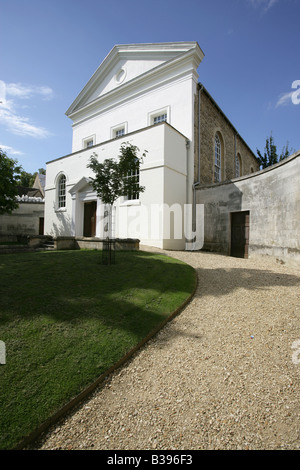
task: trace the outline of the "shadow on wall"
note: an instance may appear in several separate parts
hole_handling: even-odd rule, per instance
[[[242,204],[243,194],[234,184],[224,184],[216,185],[201,193],[200,203],[204,205],[204,243],[203,250],[208,251],[219,252],[229,254],[230,252],[231,221],[230,212],[238,212],[242,210]]]
[[[66,215],[66,212],[56,212],[56,215],[58,220],[58,224],[54,223],[50,232],[50,235],[54,237],[65,236],[69,236],[72,232],[72,223],[71,219],[69,215]],[[55,206],[54,209],[55,211]]]
[[[287,159],[262,171],[220,184],[198,187],[196,199],[197,203],[204,205],[204,250],[226,253],[231,255],[233,239],[232,235],[235,231],[236,235],[248,236],[248,244],[250,256],[271,256],[290,264],[297,264],[300,260],[300,247],[299,242],[300,238],[299,211],[300,189],[299,181],[300,175],[300,151]],[[239,213],[240,221],[236,220]]]

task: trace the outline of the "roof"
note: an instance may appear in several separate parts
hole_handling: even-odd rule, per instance
[[[18,196],[22,197],[23,196],[33,197],[42,198],[44,197],[40,190],[35,188],[26,187],[22,186],[18,186]]]
[[[33,186],[33,188],[38,189],[40,190],[44,197],[45,187],[46,179],[46,175],[40,173],[36,175],[35,180]]]
[[[170,42],[168,43],[132,44],[122,45],[115,45],[105,58],[66,112],[67,117],[71,117],[74,113],[99,100],[103,97],[116,90],[123,90],[139,81],[139,80],[149,78],[159,70],[162,71],[172,65],[179,63],[187,58],[193,58],[197,69],[204,56],[203,52],[200,48],[197,42]]]

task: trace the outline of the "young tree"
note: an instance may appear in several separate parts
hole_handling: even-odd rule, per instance
[[[97,154],[94,152],[87,167],[93,170],[95,176],[92,180],[92,185],[98,196],[104,204],[108,205],[109,209],[109,234],[111,231],[111,224],[112,208],[115,201],[121,196],[126,196],[129,194],[144,192],[145,188],[139,185],[139,175],[140,165],[143,159],[146,155],[147,150],[139,157],[139,148],[127,142],[121,145],[119,159],[105,159],[102,164],[98,161]]]
[[[275,144],[272,132],[270,137],[266,139],[266,143],[263,156],[257,148],[258,159],[260,164],[260,169],[263,169],[273,165],[286,158],[294,151],[289,148],[288,142],[279,156],[277,152],[277,147]]]
[[[10,213],[19,206],[16,197],[18,193],[17,187],[18,185],[18,178],[22,169],[18,166],[16,161],[7,157],[6,153],[0,149],[0,214]]]

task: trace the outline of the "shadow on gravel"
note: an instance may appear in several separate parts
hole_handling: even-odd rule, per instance
[[[196,295],[199,296],[213,296],[217,297],[226,295],[238,289],[242,288],[255,291],[260,290],[263,296],[263,291],[267,290],[271,287],[283,287],[300,286],[300,278],[296,275],[280,273],[276,273],[266,270],[243,268],[231,268],[227,269],[223,268],[211,269],[207,269],[197,268],[198,281],[198,289]]]

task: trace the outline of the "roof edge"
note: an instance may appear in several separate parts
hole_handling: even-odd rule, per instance
[[[65,113],[69,118],[76,109],[76,106],[80,103],[81,99],[89,92],[96,81],[108,68],[110,66],[114,64],[118,58],[120,58],[124,55],[129,54],[133,56],[141,53],[142,52],[149,53],[166,51],[177,53],[172,59],[169,59],[155,68],[161,67],[167,62],[169,63],[177,59],[192,51],[196,51],[198,57],[199,63],[203,60],[204,54],[196,40],[192,42],[177,42],[155,43],[133,44],[115,45],[101,63],[94,73],[69,107]]]

